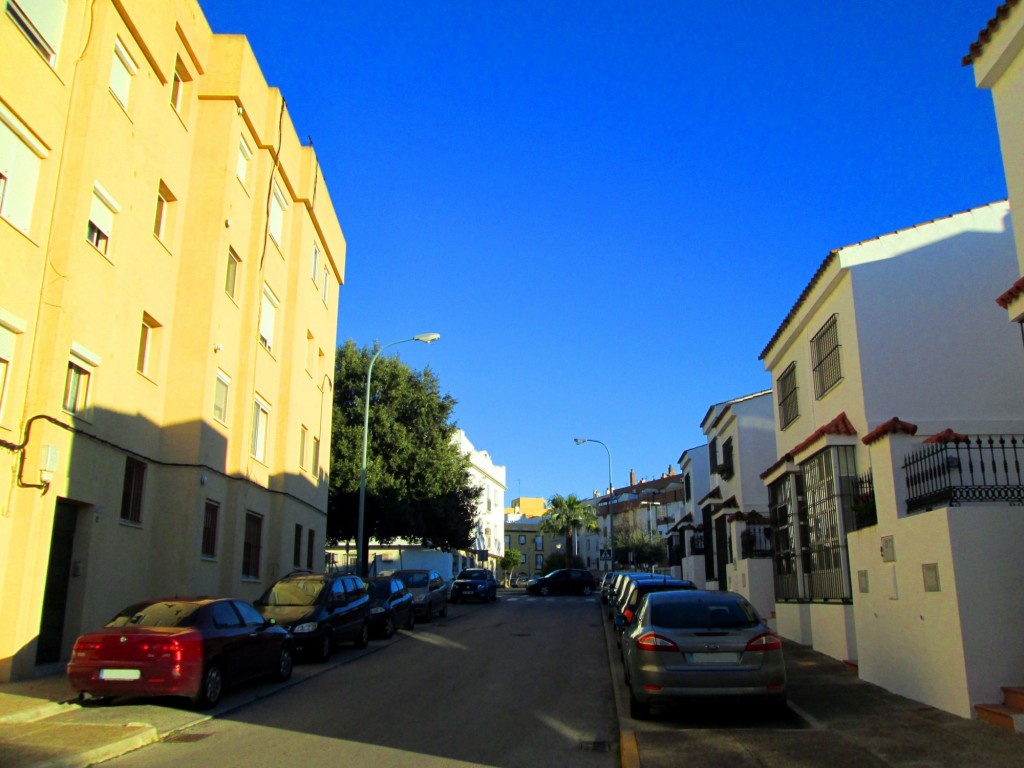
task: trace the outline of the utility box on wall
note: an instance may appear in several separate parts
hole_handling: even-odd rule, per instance
[[[886,536],[881,538],[881,555],[883,562],[896,562],[896,557],[894,540],[894,536]]]

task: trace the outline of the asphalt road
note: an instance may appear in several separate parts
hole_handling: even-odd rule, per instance
[[[341,650],[350,662],[106,764],[115,768],[199,765],[223,768],[262,766],[493,766],[503,768],[550,765],[607,768],[618,764],[618,727],[601,618],[594,598],[573,597],[536,599],[513,593],[493,604],[450,606],[448,618],[421,625],[386,642],[374,641],[370,653]]]

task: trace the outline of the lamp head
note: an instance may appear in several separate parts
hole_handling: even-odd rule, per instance
[[[588,441],[587,440],[586,438],[579,437],[575,438],[574,439],[575,444],[579,445],[583,444]]]
[[[415,341],[416,340],[428,344],[432,343],[440,339],[440,333],[427,333],[425,334],[420,334],[413,337]]]

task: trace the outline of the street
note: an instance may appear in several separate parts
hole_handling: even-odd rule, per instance
[[[495,604],[450,605],[449,616],[398,634],[390,641],[374,641],[367,652],[339,649],[333,661],[351,661],[107,764],[111,766],[179,766],[184,763],[232,768],[236,766],[326,764],[389,766],[471,765],[494,766],[550,765],[607,767],[617,764],[618,729],[604,637],[596,598],[529,598],[513,593]]]

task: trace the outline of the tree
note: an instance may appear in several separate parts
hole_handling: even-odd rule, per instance
[[[506,586],[510,586],[510,578],[518,570],[522,560],[522,556],[519,550],[509,548],[505,553],[499,562],[499,564],[503,572],[504,582]]]
[[[637,528],[623,527],[620,531],[617,526],[616,532],[615,553],[617,562],[628,563],[638,567],[651,567],[662,562],[667,555],[667,547],[664,540],[660,536],[652,535]]]
[[[595,532],[599,530],[597,518],[592,508],[585,505],[576,495],[572,494],[566,497],[557,494],[550,499],[550,511],[542,520],[539,527],[542,532],[565,537],[567,562],[574,554],[572,544],[573,538],[579,530]]]
[[[364,522],[364,538],[387,543],[400,538],[445,550],[471,547],[477,502],[482,491],[472,483],[467,459],[452,441],[456,427],[450,420],[456,401],[449,395],[441,395],[438,380],[429,368],[417,373],[396,357],[381,357],[374,363],[370,407]],[[329,545],[356,539],[367,370],[379,346],[360,348],[350,339],[338,350],[335,366],[332,447],[327,532]]]

